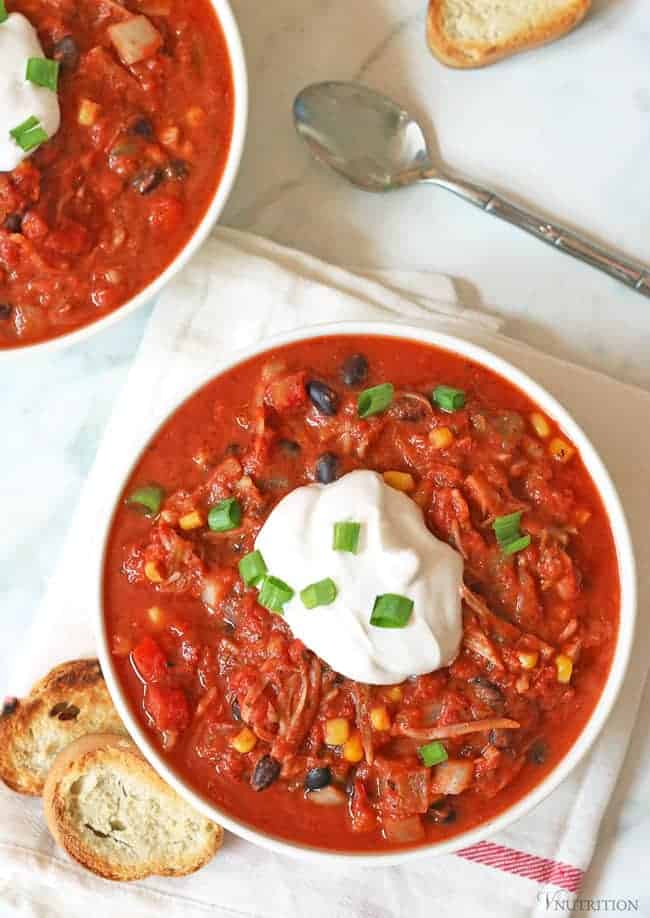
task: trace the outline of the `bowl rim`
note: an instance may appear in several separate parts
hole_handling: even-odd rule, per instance
[[[435,331],[429,326],[411,321],[370,321],[348,320],[309,326],[275,335],[235,353],[226,361],[204,373],[176,398],[162,419],[138,436],[139,448],[133,458],[114,469],[110,484],[110,509],[102,524],[93,573],[95,582],[94,613],[96,638],[100,662],[112,698],[131,736],[155,770],[195,809],[239,836],[272,851],[306,861],[340,863],[342,859],[360,867],[397,865],[416,859],[452,853],[481,841],[504,829],[539,805],[573,770],[590,750],[601,731],[619,694],[628,667],[635,629],[637,594],[636,568],[631,538],[619,496],[603,462],[589,439],[565,408],[545,389],[517,367],[487,349],[458,337]],[[253,357],[291,343],[335,335],[369,335],[411,340],[450,351],[478,363],[508,380],[528,394],[533,401],[554,419],[576,446],[600,496],[608,516],[616,549],[621,590],[617,641],[608,676],[601,695],[587,722],[567,754],[543,780],[512,805],[488,821],[441,842],[384,853],[323,849],[288,840],[257,829],[224,811],[199,793],[166,763],[130,710],[116,676],[106,635],[103,608],[103,576],[108,539],[122,490],[147,445],[167,421],[190,398],[212,380]]]
[[[233,80],[234,102],[232,132],[226,163],[212,199],[204,215],[187,242],[165,269],[140,291],[120,306],[96,320],[50,339],[0,350],[0,363],[25,358],[29,355],[51,353],[78,343],[117,323],[153,300],[183,267],[188,263],[205,241],[215,226],[227,202],[239,171],[247,132],[249,108],[249,96],[247,66],[241,34],[229,0],[209,0],[221,27],[229,57]]]

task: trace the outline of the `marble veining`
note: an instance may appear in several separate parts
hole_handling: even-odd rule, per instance
[[[342,264],[427,268],[454,276],[461,297],[472,306],[488,306],[508,319],[508,333],[554,354],[597,368],[628,382],[650,388],[650,302],[621,285],[438,190],[421,187],[378,197],[357,191],[310,160],[293,132],[290,103],[303,84],[324,79],[360,79],[394,96],[419,115],[446,162],[483,183],[633,257],[650,262],[650,168],[650,16],[647,0],[595,0],[589,20],[565,40],[482,71],[457,72],[445,69],[427,53],[424,36],[425,0],[273,0],[272,4],[232,0],[247,50],[251,87],[250,133],[240,176],[224,216],[224,223],[263,234]],[[0,553],[0,692],[9,690],[5,677],[7,662],[45,588],[114,400],[124,382],[148,315],[146,309],[86,343],[45,357],[28,356],[0,369],[3,398]],[[650,835],[650,771],[649,690],[614,801],[610,805],[584,892],[585,896],[639,898],[639,914],[650,915],[650,878],[644,869]]]

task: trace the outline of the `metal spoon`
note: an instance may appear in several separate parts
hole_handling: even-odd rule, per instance
[[[327,164],[355,185],[369,191],[382,192],[420,182],[427,182],[443,187],[493,215],[507,221],[560,250],[605,272],[650,298],[650,268],[621,258],[613,252],[597,247],[572,232],[511,204],[492,191],[445,171],[440,164],[434,162],[420,125],[403,109],[387,97],[360,84],[340,82],[325,82],[305,87],[294,100],[294,116],[296,129],[317,159]]]

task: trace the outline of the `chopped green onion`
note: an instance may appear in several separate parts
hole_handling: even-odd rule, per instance
[[[344,551],[356,554],[358,550],[358,546],[361,524],[356,522],[338,522],[334,524],[333,543],[333,549],[337,551]]]
[[[338,592],[336,585],[331,578],[326,578],[318,582],[311,584],[301,591],[300,597],[304,605],[307,609],[312,609],[320,606],[329,605],[336,599]]]
[[[447,412],[453,412],[462,409],[465,405],[465,391],[448,386],[440,385],[434,391],[432,397],[434,402],[443,410]]]
[[[7,12],[4,0],[0,0],[0,24],[4,22],[8,19],[8,12]]]
[[[156,516],[159,512],[164,496],[164,491],[160,486],[154,485],[147,485],[136,489],[129,495],[126,502],[130,505],[134,505],[143,512],[146,516]]]
[[[434,741],[418,748],[418,754],[424,765],[430,767],[440,764],[448,759],[448,754],[443,744],[439,741]]]
[[[230,498],[221,501],[210,509],[207,519],[210,530],[217,532],[225,532],[239,527],[241,520],[241,506],[239,502],[236,498]]]
[[[283,614],[284,610],[284,605],[291,600],[294,595],[294,591],[290,586],[280,579],[274,576],[268,575],[261,581],[258,597],[258,603],[262,606],[270,611]]]
[[[238,566],[240,575],[242,579],[247,586],[257,586],[267,573],[267,566],[260,551],[255,550],[241,558]]]
[[[369,624],[383,628],[402,628],[406,626],[412,614],[414,603],[411,599],[397,594],[383,594],[376,597]]]
[[[40,124],[39,120],[34,116],[30,116],[26,121],[10,131],[10,136],[14,138],[20,147],[27,153],[45,141],[49,139],[47,134]]]
[[[366,418],[384,411],[392,402],[394,394],[394,386],[390,383],[385,383],[366,389],[359,394],[357,404],[358,416],[361,418]]]
[[[60,65],[58,61],[52,60],[46,58],[30,57],[27,62],[26,73],[26,79],[36,85],[49,89],[54,92],[57,92],[58,82],[58,78]]]
[[[501,545],[502,552],[506,555],[510,555],[518,552],[528,547],[531,542],[531,535],[526,534]]]
[[[494,521],[492,526],[498,542],[502,544],[509,542],[520,536],[520,523],[523,511],[518,511],[510,514],[498,517]]]

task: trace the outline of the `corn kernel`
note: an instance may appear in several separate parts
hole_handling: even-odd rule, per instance
[[[355,733],[347,740],[343,746],[343,757],[347,762],[354,763],[360,762],[364,756],[364,752],[360,737],[358,733]]]
[[[403,696],[403,691],[400,685],[394,685],[387,688],[385,692],[386,698],[390,701],[394,702],[398,702],[402,700]]]
[[[450,429],[450,428],[444,426],[442,427],[438,427],[432,430],[429,435],[429,440],[433,447],[437,449],[445,449],[451,446],[454,441],[454,435]]]
[[[324,737],[326,745],[335,746],[343,745],[349,739],[350,733],[349,721],[345,718],[330,718],[325,723]]]
[[[558,682],[565,684],[569,683],[572,675],[573,665],[571,658],[564,654],[559,654],[555,660],[557,671],[557,678]]]
[[[591,517],[591,512],[586,509],[579,509],[575,515],[575,521],[577,526],[580,527],[584,526],[589,520]]]
[[[255,747],[257,740],[256,735],[247,727],[243,727],[242,730],[233,737],[230,742],[231,747],[241,754],[245,754],[249,752]]]
[[[552,457],[557,461],[564,463],[568,462],[574,454],[575,450],[566,440],[558,437],[552,439],[549,445],[549,451]]]
[[[373,728],[378,731],[386,731],[390,729],[391,725],[391,720],[388,711],[384,705],[373,707],[370,712],[370,719]]]
[[[407,493],[409,493],[415,489],[415,483],[413,477],[410,473],[406,473],[398,471],[387,471],[383,473],[384,481],[390,486],[397,490]]]
[[[535,412],[530,415],[530,421],[533,428],[540,438],[547,439],[551,432],[550,426],[545,416],[538,412]]]
[[[84,126],[90,126],[94,124],[98,115],[100,110],[100,106],[91,100],[85,98],[81,100],[78,112],[78,123]]]
[[[521,665],[524,670],[531,670],[535,668],[539,659],[539,653],[534,651],[530,652],[522,652],[524,651],[518,653],[518,657]]]
[[[145,563],[144,571],[145,575],[151,582],[156,583],[162,582],[164,578],[156,561],[149,561]]]
[[[179,525],[181,529],[187,531],[199,528],[205,524],[202,516],[198,511],[194,510],[186,514],[179,519]]]
[[[153,625],[157,628],[163,627],[165,622],[165,612],[158,606],[153,606],[148,609],[148,617],[152,625]]]

